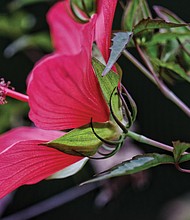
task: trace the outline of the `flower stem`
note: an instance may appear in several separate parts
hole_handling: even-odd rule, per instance
[[[173,147],[170,146],[159,142],[151,139],[144,136],[131,131],[128,131],[127,136],[128,137],[129,137],[138,142],[150,145],[170,152],[173,152]]]
[[[135,57],[126,50],[123,51],[124,56],[132,62],[146,77],[158,87],[165,96],[166,97],[179,107],[189,118],[190,116],[190,108],[175,95],[162,81],[161,82],[159,78],[154,79],[156,78],[151,74],[151,72],[146,69]]]

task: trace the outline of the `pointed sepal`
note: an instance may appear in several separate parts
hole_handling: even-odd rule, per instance
[[[111,140],[117,140],[119,137],[121,133],[117,125],[110,121],[103,123],[98,123],[96,122],[92,123],[93,127],[93,130],[91,124],[80,127],[69,132],[63,136],[50,142],[43,144],[48,146],[59,150],[65,153],[73,155],[84,156],[91,156],[93,155],[97,152],[98,148],[104,143],[94,134],[94,130],[95,131],[97,135],[104,139],[108,141]]]
[[[110,47],[111,51],[110,56],[105,68],[102,74],[102,76],[104,76],[111,70],[113,66],[116,62],[120,56],[122,52],[126,47],[130,40],[132,36],[132,32],[120,32],[113,34],[115,35],[113,39],[112,38],[113,44],[111,48]]]
[[[111,70],[106,76],[102,77],[102,73],[105,68],[105,65],[104,65],[99,61],[97,59],[93,58],[92,64],[93,64],[94,71],[98,79],[102,92],[107,104],[110,106],[110,98],[112,96],[112,108],[114,113],[118,118],[120,120],[122,120],[122,116],[120,106],[121,108],[119,97],[115,92],[113,95],[113,97],[112,95],[113,91],[118,87],[120,80],[120,76]]]

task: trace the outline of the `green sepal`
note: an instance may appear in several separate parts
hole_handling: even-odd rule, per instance
[[[112,40],[113,43],[110,49],[111,51],[109,59],[104,70],[102,74],[102,76],[104,76],[110,71],[112,67],[116,62],[121,55],[123,50],[125,49],[130,40],[132,36],[132,32],[116,32],[118,33],[114,33],[114,36]]]
[[[90,15],[94,14],[95,12],[96,14],[96,0],[71,0],[73,4],[74,3],[81,11],[85,11],[84,12],[89,14]]]
[[[70,0],[70,7],[75,19],[76,19],[77,22],[82,23],[86,23],[90,20],[88,18],[84,17],[81,13],[80,8],[75,4],[74,0]]]
[[[93,58],[92,62],[94,70],[95,73],[98,79],[103,95],[108,106],[110,106],[110,98],[115,88],[116,89],[118,87],[120,79],[120,75],[111,70],[107,75],[103,76],[102,75],[103,70],[104,72],[105,67],[102,63],[95,58]],[[119,118],[117,119],[122,120],[122,116],[119,96],[115,93],[114,93],[112,97],[112,107],[114,114]]]
[[[50,142],[46,143],[43,144],[45,145],[54,148],[68,154],[82,156],[91,156],[95,154],[99,147],[103,144],[101,140],[97,138],[95,134],[93,132],[91,125],[89,124],[76,129],[72,130],[61,137]],[[119,130],[117,125],[110,121],[103,123],[92,123],[94,130],[98,136],[99,135],[102,138],[106,140],[114,140],[119,138],[120,134],[120,130]]]
[[[165,154],[150,153],[150,154],[139,155],[134,157],[130,160],[125,161],[120,164],[119,164],[108,170],[101,173],[95,178],[85,182],[82,184],[90,183],[111,178],[119,176],[122,176],[132,174],[145,170],[149,169],[149,168],[164,164],[174,164],[174,160],[173,157]]]
[[[120,79],[120,81],[121,81],[123,73],[121,68],[118,63],[115,63],[115,66]]]

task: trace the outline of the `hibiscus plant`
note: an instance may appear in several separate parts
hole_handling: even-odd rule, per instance
[[[151,153],[137,155],[120,163],[85,183],[136,173],[163,164],[174,164],[179,171],[190,172],[189,170],[181,168],[181,163],[190,160],[190,155],[188,151],[190,144],[178,141],[172,143],[172,146],[156,141],[134,132],[132,128],[137,116],[137,107],[134,100],[122,82],[122,70],[116,62],[121,55],[125,56],[132,63],[158,88],[163,95],[176,105],[190,118],[190,108],[166,86],[178,80],[190,81],[190,51],[188,39],[190,34],[190,26],[168,9],[157,6],[153,7],[158,18],[153,18],[146,0],[140,0],[126,1],[126,6],[122,1],[112,0],[65,0],[56,2],[47,13],[47,21],[49,25],[53,47],[53,52],[43,57],[37,62],[27,78],[27,93],[23,94],[17,92],[2,78],[0,82],[0,104],[8,104],[6,97],[10,97],[27,103],[29,107],[29,118],[33,123],[33,127],[18,127],[0,135],[0,199],[23,184],[34,184],[44,179],[63,178],[73,175],[81,169],[89,159],[102,160],[112,157],[122,148],[127,138],[165,150],[165,154]],[[122,23],[122,29],[112,34],[112,26],[116,6],[123,9]],[[129,52],[131,48],[135,49],[142,61],[140,61]],[[24,45],[34,39],[28,37]],[[38,46],[43,45],[36,40]],[[47,48],[51,48],[50,44]]]

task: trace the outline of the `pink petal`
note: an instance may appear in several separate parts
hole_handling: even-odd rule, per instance
[[[111,32],[113,19],[117,2],[117,0],[107,0],[101,1],[103,0],[97,0],[97,13],[98,15],[96,23],[95,37],[97,45],[101,52],[107,64],[108,58],[109,60],[110,51],[109,51],[111,40]]]
[[[102,95],[100,87],[91,65],[84,51],[79,54],[74,56],[55,55],[45,59],[35,67],[32,73],[32,78],[28,88],[30,111],[29,115],[31,120],[37,125],[35,126],[45,129],[49,129],[62,130],[74,128],[90,123],[92,117],[94,122],[106,122],[109,118],[109,110]]]
[[[65,154],[52,148],[46,147],[38,144],[49,141],[58,137],[63,134],[62,132],[50,131],[44,131],[39,129],[33,128],[26,128],[22,127],[24,128],[15,129],[5,134],[0,136],[0,198],[4,197],[4,196],[20,186],[26,184],[33,184],[38,182],[46,178],[56,172],[82,159],[81,157],[73,156]],[[34,140],[28,140],[33,137]],[[25,137],[25,141],[23,140]]]
[[[27,140],[39,140],[43,139],[52,140],[57,138],[63,135],[65,133],[58,131],[45,131],[41,129],[30,127],[20,127],[11,130],[0,136],[0,152],[4,151],[8,146],[12,145],[17,142]]]
[[[93,41],[94,37],[94,27],[96,18],[94,17],[88,23],[84,24],[77,22],[74,18],[71,11],[70,6],[70,2],[71,1],[67,0],[65,1],[59,2],[54,5],[50,10],[48,13],[47,18],[50,27],[50,31],[51,33],[54,46],[57,52],[60,52],[68,55],[71,54],[75,54],[81,51],[83,47],[88,48],[88,51],[91,52],[91,45]],[[89,39],[91,39],[91,43],[89,45],[88,43]]]

